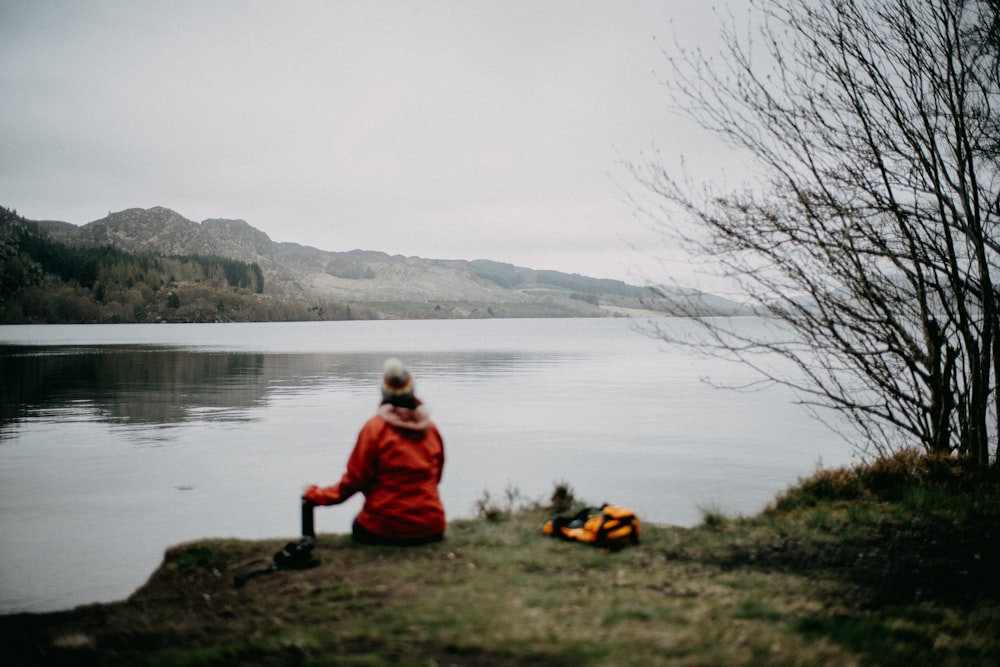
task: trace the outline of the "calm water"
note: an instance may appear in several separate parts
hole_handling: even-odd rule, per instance
[[[583,500],[631,505],[645,521],[693,526],[707,507],[739,515],[757,512],[777,493],[817,467],[849,464],[852,454],[843,441],[802,412],[782,389],[742,393],[714,389],[700,377],[739,380],[744,369],[686,355],[636,331],[630,321],[572,319],[187,325],[0,326],[0,365],[3,391],[0,411],[0,612],[49,610],[126,597],[148,578],[168,546],[204,537],[297,537],[299,492],[308,483],[330,484],[338,479],[359,427],[376,409],[381,365],[386,356],[399,356],[413,369],[418,390],[444,435],[447,459],[442,493],[450,518],[470,516],[485,490],[500,498],[509,487],[532,499],[546,499],[556,482],[567,481]],[[361,500],[316,511],[320,532],[347,532]]]

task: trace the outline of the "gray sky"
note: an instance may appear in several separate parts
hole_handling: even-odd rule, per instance
[[[165,206],[190,219],[241,218],[278,240],[338,251],[359,248],[432,258],[487,259],[632,281],[655,272],[629,244],[648,244],[649,237],[616,186],[636,187],[619,160],[638,160],[656,146],[667,161],[680,160],[713,174],[713,150],[696,128],[669,111],[669,97],[657,79],[667,71],[661,48],[672,47],[675,33],[684,44],[712,48],[719,30],[710,3],[678,0],[389,2],[369,0],[270,2],[215,0],[0,0],[0,204],[32,219],[58,219],[82,225],[124,208]]]

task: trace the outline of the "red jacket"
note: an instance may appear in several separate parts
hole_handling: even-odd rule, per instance
[[[383,404],[376,415],[367,421],[360,432],[343,476],[337,484],[322,488],[314,486],[307,489],[303,498],[319,505],[339,504],[358,492],[365,494],[365,503],[356,520],[363,528],[379,536],[410,539],[429,537],[443,533],[446,525],[444,509],[438,493],[444,462],[443,442],[438,430],[422,408],[410,409]]]

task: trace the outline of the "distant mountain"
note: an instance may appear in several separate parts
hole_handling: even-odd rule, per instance
[[[552,271],[531,269],[487,260],[440,260],[400,256],[370,250],[328,251],[292,243],[277,243],[243,220],[215,219],[194,222],[167,208],[128,209],[80,226],[58,221],[41,221],[36,224],[54,240],[72,245],[109,246],[130,252],[223,257],[259,265],[266,281],[263,297],[344,303],[355,316],[381,318],[577,316],[601,316],[679,313],[695,304],[701,309],[722,314],[739,313],[740,305],[718,297],[679,288],[650,289],[617,281]]]

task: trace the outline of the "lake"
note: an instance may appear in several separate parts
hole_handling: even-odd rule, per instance
[[[751,377],[743,367],[689,355],[642,333],[627,319],[529,319],[227,324],[0,326],[0,613],[53,610],[126,597],[149,578],[168,546],[205,537],[296,538],[299,531],[298,495],[307,483],[330,484],[338,480],[361,425],[377,408],[382,362],[398,355],[413,371],[417,390],[444,436],[447,458],[441,493],[450,519],[474,516],[476,502],[487,492],[500,500],[512,488],[529,500],[547,500],[555,484],[566,481],[582,500],[630,506],[646,522],[691,526],[706,508],[733,514],[756,514],[778,493],[817,468],[850,464],[853,452],[841,438],[810,417],[780,386],[748,393],[717,389],[701,378],[738,382]],[[361,502],[360,496],[341,506],[316,509],[317,531],[346,534]],[[692,327],[685,319],[661,321],[672,327]]]

